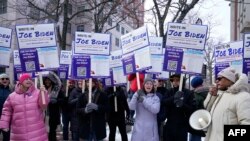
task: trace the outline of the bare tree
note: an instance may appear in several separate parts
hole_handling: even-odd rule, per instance
[[[8,7],[15,11],[22,16],[18,18],[13,19],[5,18],[5,20],[2,16],[2,21],[6,22],[10,22],[20,20],[26,20],[26,23],[40,23],[49,22],[57,24],[56,29],[57,38],[60,46],[62,50],[66,50],[67,40],[67,33],[68,27],[72,21],[73,23],[75,19],[79,19],[79,16],[84,16],[85,20],[81,21],[85,24],[94,24],[94,28],[93,31],[98,32],[103,32],[103,28],[108,18],[112,16],[115,17],[120,17],[121,12],[116,12],[123,6],[127,6],[133,4],[134,0],[130,0],[130,2],[126,3],[122,0],[22,0],[18,1],[9,2]],[[123,12],[124,16],[123,17],[131,16],[134,15],[127,12]],[[118,22],[122,21],[126,18],[120,18]],[[78,9],[72,9],[72,7],[76,7]],[[87,21],[86,19],[91,19]]]
[[[152,9],[154,15],[155,14],[157,18],[155,21],[157,22],[158,27],[158,31],[156,31],[156,33],[159,32],[159,36],[163,37],[163,43],[165,46],[166,40],[166,35],[164,27],[168,17],[172,19],[171,22],[176,22],[181,23],[189,12],[189,11],[193,9],[196,4],[203,0],[153,0],[154,5]]]

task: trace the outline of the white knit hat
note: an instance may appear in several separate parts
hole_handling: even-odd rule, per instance
[[[0,79],[3,78],[9,78],[9,77],[6,73],[2,73],[1,75],[0,73]]]
[[[224,69],[218,73],[218,76],[222,76],[235,83],[236,81],[236,76],[237,74],[234,68],[229,67]]]

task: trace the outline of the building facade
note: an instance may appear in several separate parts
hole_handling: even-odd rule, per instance
[[[250,32],[250,16],[248,15],[250,12],[250,0],[234,0],[230,2],[231,10],[231,41],[243,40],[243,34],[247,32]]]
[[[64,22],[63,11],[64,10],[62,4],[64,4],[62,0],[39,0],[35,1],[39,6],[43,8],[48,9],[57,3],[61,8],[57,10],[62,10],[61,15],[56,23],[48,18],[44,18],[38,19],[41,17],[45,17],[44,13],[35,8],[29,3],[25,0],[0,0],[0,26],[10,28],[13,30],[12,42],[11,47],[13,50],[18,48],[17,40],[15,36],[16,35],[15,30],[16,25],[28,24],[47,23],[55,23],[55,27],[59,27],[61,33],[63,26]],[[111,15],[107,18],[105,23],[101,32],[111,34],[112,40],[112,50],[116,50],[120,49],[120,37],[125,34],[143,25],[144,23],[144,0],[114,0],[109,3],[111,7],[114,1],[120,2],[119,6],[115,7]],[[71,50],[72,40],[74,40],[75,34],[76,31],[89,32],[95,32],[94,17],[96,13],[95,9],[90,12],[86,12],[78,14],[73,18],[70,21],[67,28],[66,43],[66,50]],[[67,10],[69,17],[76,13],[85,9],[91,8],[89,2],[92,0],[69,0],[69,4],[67,6]],[[0,73],[5,71],[9,73],[12,79],[13,77],[13,65],[11,64],[9,68],[5,70],[5,68],[0,68]],[[107,10],[101,11],[102,17],[110,11],[109,7],[106,7]],[[11,63],[13,63],[13,56],[11,59]],[[100,12],[97,11],[98,15]],[[35,19],[30,19],[33,17]]]

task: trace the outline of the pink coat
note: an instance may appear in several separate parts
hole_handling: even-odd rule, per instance
[[[2,115],[0,121],[0,128],[4,129],[5,128],[10,128],[11,130],[10,140],[13,141],[48,141],[48,139],[44,121],[43,109],[48,105],[48,96],[46,92],[45,94],[46,104],[42,104],[42,101],[40,95],[40,90],[36,89],[34,85],[30,87],[28,91],[26,93],[22,93],[20,90],[20,86],[18,83],[16,86],[15,92],[11,93],[7,99],[4,104]],[[11,127],[8,126],[10,125]]]

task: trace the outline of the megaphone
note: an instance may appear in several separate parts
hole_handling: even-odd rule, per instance
[[[202,110],[198,110],[193,113],[190,117],[189,119],[189,123],[192,128],[196,130],[201,130],[205,129],[210,125],[211,121],[211,115],[207,110],[201,109]]]

